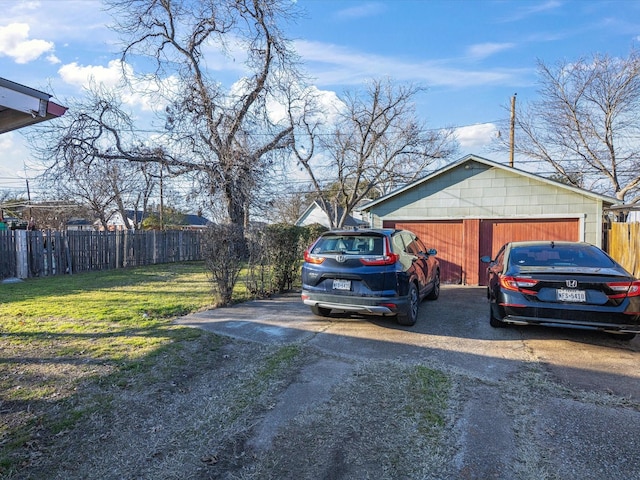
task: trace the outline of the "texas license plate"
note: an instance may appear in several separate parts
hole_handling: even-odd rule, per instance
[[[578,290],[556,289],[557,296],[556,297],[558,301],[571,302],[586,302],[586,292],[582,290]]]
[[[350,290],[351,284],[351,280],[335,279],[333,281],[333,289],[338,290]]]

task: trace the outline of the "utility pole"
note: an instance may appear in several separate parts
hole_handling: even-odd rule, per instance
[[[159,216],[160,226],[160,230],[164,230],[164,223],[163,212],[164,208],[163,181],[163,167],[164,166],[160,165],[160,207]]]
[[[32,211],[31,197],[30,192],[29,181],[27,177],[26,182],[27,196],[28,198],[30,223],[33,216]]]
[[[514,149],[515,127],[515,108],[516,98],[517,92],[511,97],[511,106],[510,129],[510,167],[514,167]]]

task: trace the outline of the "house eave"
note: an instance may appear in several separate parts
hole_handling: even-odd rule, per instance
[[[67,107],[61,106],[54,102],[50,101],[51,95],[40,91],[8,80],[0,77],[0,134],[8,132],[62,116],[67,111]]]

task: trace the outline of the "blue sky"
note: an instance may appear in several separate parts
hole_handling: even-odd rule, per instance
[[[538,60],[551,64],[559,60],[575,60],[595,53],[624,56],[640,43],[640,2],[629,0],[528,1],[524,0],[424,0],[297,0],[297,5],[306,13],[285,29],[319,90],[338,93],[359,88],[370,78],[388,77],[401,82],[412,82],[427,88],[417,99],[418,112],[430,128],[458,127],[462,155],[473,153],[502,161],[485,148],[496,132],[496,122],[507,118],[510,99],[516,93],[519,104],[536,98],[536,64]],[[119,78],[117,38],[108,27],[111,19],[98,0],[0,0],[0,77],[55,94],[58,103],[80,95],[89,78],[115,86]],[[36,175],[24,138],[31,129],[0,135],[0,190],[23,189],[24,177]],[[130,106],[141,118],[149,112],[142,99],[130,97]],[[231,62],[219,61],[220,77],[237,75]]]

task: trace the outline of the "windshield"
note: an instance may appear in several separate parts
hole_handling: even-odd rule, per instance
[[[589,245],[562,245],[557,244],[553,245],[546,245],[515,247],[511,249],[509,261],[510,265],[523,266],[567,266],[576,267],[609,268],[615,266],[614,262],[603,252],[596,247]]]
[[[310,253],[314,254],[333,253],[351,254],[372,255],[383,255],[383,237],[376,235],[328,235],[320,238],[314,246]]]

